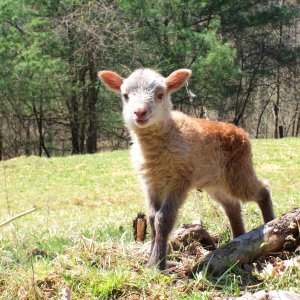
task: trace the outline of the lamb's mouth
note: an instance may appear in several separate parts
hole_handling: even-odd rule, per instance
[[[149,118],[145,119],[137,119],[135,120],[136,124],[142,126],[147,124],[149,120]]]
[[[137,126],[139,126],[144,127],[148,122],[149,124],[149,122],[151,118],[151,114],[149,113],[147,113],[147,114],[139,116],[136,116],[135,120],[134,120]]]

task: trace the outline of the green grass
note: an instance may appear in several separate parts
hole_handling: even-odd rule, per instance
[[[218,290],[208,279],[196,280],[190,282],[177,280],[173,275],[164,275],[145,268],[144,262],[137,253],[139,246],[133,242],[132,221],[139,211],[147,211],[143,196],[131,164],[128,151],[116,151],[91,155],[56,158],[22,157],[1,162],[0,175],[0,223],[35,205],[36,211],[0,228],[0,299],[59,299],[62,288],[68,286],[72,291],[72,299],[130,299],[140,299],[133,296],[163,299],[211,299],[213,295],[237,295],[241,293],[239,278],[231,274],[224,277],[224,289]],[[276,214],[280,215],[294,207],[300,207],[300,139],[283,139],[281,140],[253,140],[254,164],[260,177],[269,181],[272,191]],[[200,219],[211,231],[220,233],[224,237],[229,237],[229,225],[218,206],[209,199],[206,194],[192,191],[180,213],[177,225]],[[275,288],[300,290],[293,282],[300,279],[300,274],[287,274],[280,278],[274,278],[266,284]],[[258,207],[253,203],[248,203],[243,209],[248,230],[254,228],[262,223]],[[82,237],[94,239],[98,243],[89,246]]]

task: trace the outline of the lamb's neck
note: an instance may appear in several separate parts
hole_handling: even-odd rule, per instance
[[[163,122],[162,123],[153,125],[146,128],[140,128],[131,132],[132,137],[134,143],[138,143],[140,146],[142,150],[147,150],[154,149],[159,145],[157,144],[161,145],[161,143],[166,141],[169,135],[172,130],[172,126],[174,126],[172,118],[168,120]]]

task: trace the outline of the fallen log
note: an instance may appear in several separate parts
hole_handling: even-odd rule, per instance
[[[189,276],[192,277],[199,272],[205,267],[212,273],[221,273],[232,267],[234,265],[240,265],[251,262],[256,258],[261,256],[288,249],[295,249],[300,243],[299,229],[300,227],[300,208],[297,208],[270,222],[240,236],[230,241],[221,247],[210,253],[200,262],[193,267]]]

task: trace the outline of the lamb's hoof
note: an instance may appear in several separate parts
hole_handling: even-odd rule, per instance
[[[154,263],[155,262],[148,261],[147,265],[145,266],[148,268],[152,268],[158,271],[162,271],[166,269],[166,265],[165,263],[163,264],[158,262]]]

